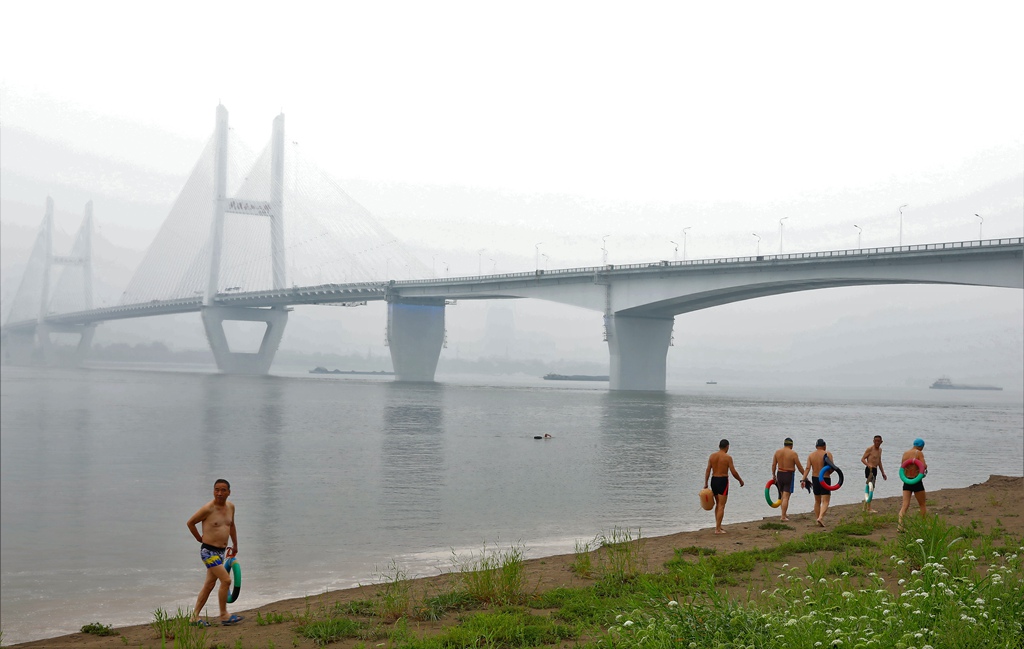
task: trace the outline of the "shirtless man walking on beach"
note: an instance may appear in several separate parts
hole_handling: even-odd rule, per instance
[[[227,500],[230,493],[230,486],[227,480],[217,479],[214,485],[214,498],[198,510],[186,523],[190,532],[201,545],[201,559],[206,569],[206,577],[192,613],[191,623],[198,626],[210,626],[200,616],[209,596],[219,580],[220,584],[218,597],[221,625],[230,626],[242,621],[242,616],[227,614],[227,600],[231,582],[231,578],[224,565],[225,559],[236,556],[238,551],[237,533],[234,521],[235,505]],[[202,534],[196,529],[198,523],[202,523]],[[229,538],[233,545],[228,547]]]
[[[898,531],[903,531],[903,518],[910,506],[911,493],[915,497],[919,505],[921,516],[926,517],[926,497],[923,479],[912,485],[904,483],[902,494],[902,505],[898,517]],[[904,468],[904,475],[909,479],[916,478],[919,474],[927,472],[927,465],[923,453],[924,443],[923,439],[919,438],[913,442],[913,447],[903,453],[900,464],[901,468],[908,460],[918,460],[923,468],[919,468],[916,463],[912,463]]]
[[[872,498],[878,473],[880,470],[884,481],[888,478],[882,465],[881,456],[881,451],[882,437],[876,434],[873,439],[873,444],[867,448],[862,457],[861,460],[865,467],[865,476],[869,491],[871,495],[865,494],[864,512],[877,513],[870,505],[870,498]]]
[[[830,465],[833,461],[832,454],[826,450],[826,442],[820,438],[816,441],[816,450],[809,454],[807,461],[807,466],[802,475],[806,481],[809,472],[813,474],[811,479],[813,492],[815,501],[813,511],[818,526],[824,527],[824,518],[829,506],[831,491],[823,487],[818,478],[827,460]],[[825,484],[831,485],[830,477],[832,473],[830,469],[824,478]]]
[[[734,467],[733,458],[728,455],[729,443],[727,439],[721,439],[718,451],[710,455],[705,474],[704,488],[708,488],[710,479],[710,485],[715,503],[715,515],[716,523],[715,534],[724,534],[722,527],[725,506],[727,501],[729,484],[728,476],[730,472],[739,481],[740,487],[744,486],[744,482]]]
[[[776,451],[773,457],[771,471],[779,490],[781,498],[781,521],[788,521],[788,506],[795,487],[795,472],[798,468],[803,475],[805,468],[801,465],[798,455],[793,449],[793,440],[788,437],[784,441],[784,446]]]

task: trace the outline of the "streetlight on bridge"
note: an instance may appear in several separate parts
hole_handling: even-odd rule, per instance
[[[478,275],[482,275],[482,253],[487,249],[479,249],[478,252]]]
[[[608,254],[606,244],[606,240],[611,236],[610,234],[602,236],[602,261],[603,265],[607,266]]]
[[[903,208],[907,207],[909,204],[904,204],[899,207],[900,220],[899,229],[899,246],[902,246],[902,238]]]
[[[688,226],[682,229],[682,233],[684,241],[683,242],[683,261],[687,260],[686,246],[687,242],[687,231],[693,226]]]
[[[983,240],[983,225],[984,219],[980,215],[976,213],[975,215],[979,220],[979,240]]]
[[[780,229],[779,252],[780,255],[783,254],[783,221],[790,217],[783,217],[779,219]]]
[[[543,242],[539,242],[535,244],[535,270],[539,270],[539,261],[540,255],[539,250],[539,246],[543,244]]]
[[[760,247],[761,237],[756,233],[752,233],[752,237],[753,235],[757,240],[757,246],[756,251],[757,249],[756,255],[760,257]]]
[[[857,245],[857,249],[861,249],[861,240],[862,228],[858,225],[854,224],[854,226],[858,231]]]
[[[678,261],[678,257],[679,245],[677,242],[669,240],[671,241],[668,242],[674,245],[674,250],[673,261]]]

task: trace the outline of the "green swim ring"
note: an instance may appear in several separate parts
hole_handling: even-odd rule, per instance
[[[239,596],[242,581],[242,577],[240,563],[233,557],[226,559],[225,568],[232,577],[232,588],[227,599],[228,604],[236,601]]]

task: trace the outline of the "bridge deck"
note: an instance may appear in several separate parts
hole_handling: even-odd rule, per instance
[[[404,290],[420,296],[431,292],[443,297],[447,293],[457,294],[459,299],[497,299],[519,297],[508,293],[511,286],[525,284],[606,283],[620,277],[650,274],[673,275],[717,269],[772,266],[776,270],[814,265],[863,263],[872,264],[881,261],[922,261],[929,257],[942,257],[979,254],[985,255],[1024,254],[1024,237],[999,239],[801,253],[599,266],[463,277],[320,285],[274,290],[227,292],[218,294],[214,299],[216,305],[258,308],[283,307],[307,304],[330,304],[378,301],[401,296]],[[51,314],[45,323],[60,326],[92,324],[104,321],[201,311],[203,305],[201,297],[122,305],[63,314]],[[39,324],[35,319],[5,324],[3,333],[31,330]]]

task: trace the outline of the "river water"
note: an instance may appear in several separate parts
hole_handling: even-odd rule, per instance
[[[725,436],[747,488],[732,488],[725,522],[757,519],[774,513],[762,499],[773,451],[790,435],[803,458],[823,436],[850,482],[832,497],[835,504],[859,502],[863,494],[859,458],[874,434],[881,434],[889,482],[879,482],[879,497],[899,494],[896,459],[918,435],[927,441],[928,489],[965,486],[986,480],[991,473],[1021,475],[1024,465],[1024,405],[1019,394],[911,389],[739,388],[700,385],[675,387],[666,394],[609,393],[605,383],[547,382],[538,378],[444,377],[436,385],[399,384],[377,377],[312,376],[298,371],[265,377],[227,377],[202,370],[50,369],[4,367],[0,384],[2,627],[7,644],[69,633],[92,621],[118,625],[151,622],[154,610],[191,607],[204,575],[186,519],[211,497],[215,478],[230,480],[245,576],[240,607],[377,581],[393,561],[415,577],[451,569],[451,555],[522,542],[529,557],[572,552],[576,543],[624,527],[647,536],[708,527],[714,519],[697,505],[707,456]],[[810,511],[811,497],[796,493],[791,511]]]

